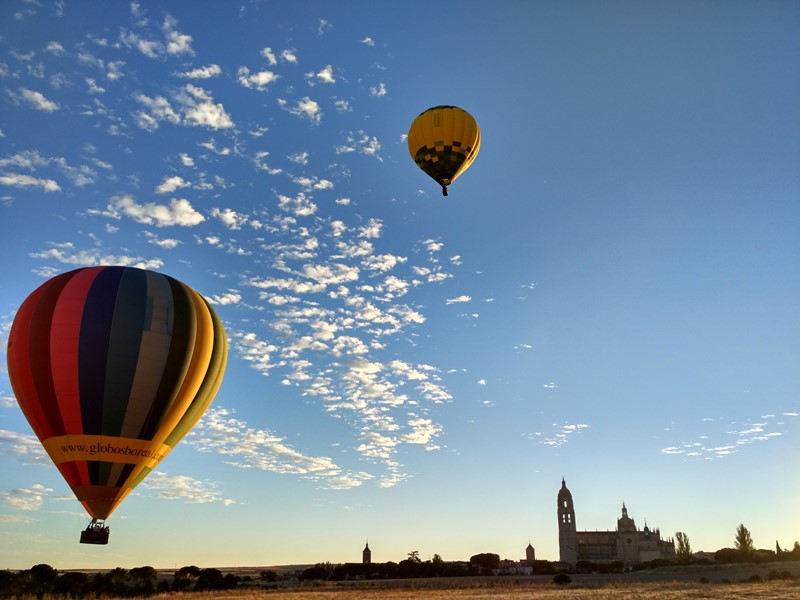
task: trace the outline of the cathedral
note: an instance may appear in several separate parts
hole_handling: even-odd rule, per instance
[[[623,503],[621,516],[617,521],[616,531],[577,531],[575,519],[575,512],[572,495],[562,477],[562,486],[558,493],[558,510],[560,562],[575,566],[578,561],[603,562],[622,561],[626,566],[658,559],[674,559],[675,550],[673,540],[662,540],[659,529],[650,530],[646,524],[643,530],[638,530],[633,519],[628,516],[627,509]]]

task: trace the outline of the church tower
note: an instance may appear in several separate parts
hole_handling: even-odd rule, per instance
[[[533,567],[535,560],[535,550],[530,541],[526,549],[526,560],[529,565]]]
[[[575,566],[577,562],[577,533],[575,519],[575,514],[572,495],[566,486],[565,480],[562,476],[562,486],[558,493],[559,546],[560,552],[560,561]]]
[[[362,564],[371,564],[371,551],[369,547],[367,542],[365,547],[363,551],[362,552]]]

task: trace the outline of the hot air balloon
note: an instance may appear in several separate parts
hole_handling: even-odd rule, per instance
[[[444,197],[448,195],[447,187],[471,165],[480,150],[480,130],[474,118],[467,112],[455,106],[442,105],[433,107],[420,114],[413,122],[408,133],[408,146],[411,157],[422,170],[441,185]]]
[[[127,267],[89,267],[57,275],[36,289],[20,306],[9,334],[7,358],[9,375],[17,401],[37,437],[93,521],[81,535],[81,543],[107,544],[109,531],[104,522],[133,488],[143,480],[187,433],[210,405],[221,383],[227,360],[227,340],[222,324],[209,303],[194,290],[171,277],[151,271]]]

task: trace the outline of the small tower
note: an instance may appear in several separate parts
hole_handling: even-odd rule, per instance
[[[559,546],[560,552],[560,561],[575,566],[577,562],[577,533],[575,519],[575,514],[573,500],[571,493],[566,486],[565,480],[562,476],[562,486],[558,493]]]
[[[530,541],[526,549],[526,560],[529,565],[533,566],[535,559],[535,550]]]
[[[371,564],[371,551],[368,545],[368,540],[363,551],[362,552],[362,564]]]

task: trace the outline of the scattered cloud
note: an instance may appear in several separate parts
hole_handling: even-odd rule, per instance
[[[376,86],[370,87],[370,95],[377,98],[381,98],[385,97],[388,93],[388,89],[384,83],[380,83]]]
[[[700,420],[701,426],[692,439],[675,445],[662,448],[661,453],[667,455],[708,460],[723,458],[738,453],[753,444],[777,439],[785,434],[782,430],[786,423],[782,418],[775,415],[763,415],[757,419],[741,423],[730,423],[720,419],[706,417]],[[796,418],[800,413],[784,412],[782,417]],[[673,431],[675,427],[670,427],[667,431]]]
[[[581,431],[590,427],[590,425],[581,423],[576,424],[572,423],[561,423],[563,424],[553,423],[554,430],[549,433],[537,432],[528,436],[533,439],[537,439],[541,444],[552,447],[558,447],[568,443],[573,436]]]
[[[219,484],[205,480],[200,480],[184,475],[173,476],[158,470],[154,470],[144,479],[139,489],[143,488],[154,491],[158,498],[169,500],[176,500],[191,504],[200,504],[217,503],[228,506],[236,503],[232,499],[225,498],[219,490]]]
[[[285,439],[269,431],[251,428],[244,422],[238,419],[227,409],[215,407],[209,410],[195,429],[188,441],[196,449],[202,452],[215,452],[226,458],[229,464],[238,468],[256,469],[284,474],[298,475],[317,482],[326,488],[343,489],[359,486],[372,476],[361,472],[352,472],[342,469],[329,457],[304,454],[286,443]]]
[[[301,118],[308,120],[317,126],[321,121],[323,114],[319,104],[307,96],[295,102],[294,106],[290,106],[288,101],[283,99],[278,100],[279,105],[290,113]]]
[[[134,114],[134,119],[138,127],[147,131],[155,131],[164,122],[176,125],[194,126],[203,127],[215,130],[232,128],[234,124],[230,116],[226,111],[221,103],[215,103],[210,92],[192,84],[187,85],[173,92],[171,100],[163,96],[150,97],[144,94],[135,95],[135,99],[143,108]]]
[[[35,484],[29,489],[13,489],[0,495],[0,499],[9,507],[15,510],[28,511],[33,511],[38,510],[42,507],[45,496],[53,491],[53,490],[40,484]]]
[[[103,253],[100,249],[94,248],[87,250],[78,250],[72,242],[66,242],[58,244],[52,244],[52,248],[30,254],[30,257],[47,260],[54,260],[60,263],[78,267],[87,266],[109,265],[128,266],[144,269],[160,269],[164,264],[161,258],[146,258],[134,256]],[[52,276],[56,273],[50,269],[45,269],[43,276]]]

